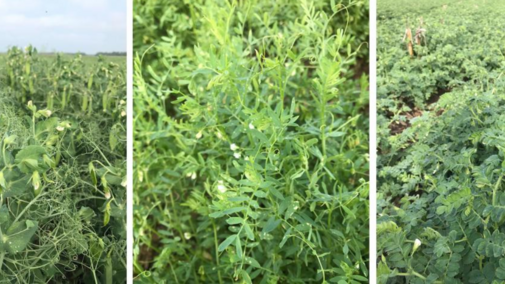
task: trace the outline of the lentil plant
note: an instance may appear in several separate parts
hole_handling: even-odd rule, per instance
[[[413,9],[407,11],[407,1],[380,0],[379,4],[378,47],[378,142],[378,223],[377,227],[378,265],[378,283],[505,283],[505,199],[504,188],[505,162],[505,59],[504,55],[505,23],[498,18],[505,12],[505,4],[500,1],[418,1]],[[410,58],[407,48],[400,40],[407,22],[413,30],[423,29],[423,41],[413,43],[414,56]]]
[[[24,51],[14,47],[0,58],[0,283],[120,283],[126,280],[125,261],[125,155],[125,63],[108,63],[105,58],[70,57],[61,55],[49,56],[38,55],[36,48],[28,47]]]
[[[368,2],[364,1],[156,1],[135,0],[134,5],[134,46],[136,50],[134,87],[135,239],[134,252],[136,280],[141,283],[368,283],[368,77],[359,67],[367,66]]]

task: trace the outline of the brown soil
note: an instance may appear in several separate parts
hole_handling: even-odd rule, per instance
[[[412,111],[404,113],[403,114],[407,119],[406,121],[398,122],[394,122],[389,125],[390,130],[392,135],[396,135],[402,133],[403,131],[411,126],[410,121],[413,118],[421,116],[423,112],[421,110],[417,109],[413,109]]]
[[[369,63],[368,58],[358,58],[356,63],[354,67],[354,74],[353,78],[356,79],[356,80],[361,78],[362,74],[364,74],[364,73],[369,75]]]
[[[140,246],[140,252],[137,260],[142,266],[145,270],[149,270],[151,266],[152,261],[153,261],[157,254],[155,250],[148,246],[144,244]],[[157,234],[153,234],[151,237],[151,243],[153,247],[159,247],[160,238]]]
[[[436,93],[432,94],[428,100],[427,103],[429,105],[431,105],[437,102],[443,94],[447,93],[452,91],[452,89],[448,88],[438,88]]]
[[[410,120],[423,114],[423,111],[417,108],[413,108],[413,110],[409,112],[402,113],[407,119],[407,121],[399,122],[392,122],[389,126],[391,135],[396,135],[402,133],[403,131],[411,126]],[[449,88],[446,89],[440,88],[435,93],[430,96],[426,103],[428,107],[427,106],[427,110],[432,109],[431,105],[437,103],[442,95],[453,90]],[[444,112],[444,108],[437,111],[436,115],[439,116]]]

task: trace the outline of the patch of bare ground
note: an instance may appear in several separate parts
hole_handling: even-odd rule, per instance
[[[369,63],[368,58],[359,58],[356,63],[354,67],[354,74],[353,79],[358,80],[360,77],[361,79],[362,74],[369,74]]]
[[[390,131],[391,135],[395,135],[400,134],[412,125],[410,122],[413,118],[417,117],[422,116],[424,111],[418,108],[414,107],[411,111],[402,113],[400,114],[406,117],[406,121],[393,121],[389,126]],[[432,94],[426,102],[426,110],[433,110],[433,105],[439,101],[440,97],[444,94],[453,91],[449,88],[439,88],[436,92]],[[436,115],[439,116],[444,112],[443,108],[437,111]]]
[[[421,116],[423,112],[416,108],[411,111],[402,113],[402,115],[406,117],[408,119],[404,121],[396,121],[392,122],[389,126],[391,135],[396,135],[402,133],[403,131],[411,126],[410,121],[412,118]]]
[[[137,259],[138,263],[141,265],[144,270],[149,270],[155,257],[156,257],[158,253],[152,248],[157,247],[159,247],[160,239],[160,238],[157,234],[153,234],[151,237],[151,246],[145,245],[147,244],[142,244],[140,248],[140,252]]]

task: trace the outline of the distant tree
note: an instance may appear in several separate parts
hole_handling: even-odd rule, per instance
[[[125,52],[120,52],[114,51],[116,52],[100,52],[96,53],[96,56],[101,56],[99,55],[104,56],[125,56],[128,54]]]

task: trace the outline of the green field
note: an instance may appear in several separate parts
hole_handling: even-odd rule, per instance
[[[377,226],[378,268],[378,283],[504,283],[505,277],[505,99],[505,23],[502,19],[505,12],[505,2],[480,0],[458,1],[404,1],[378,0],[377,56],[378,162]],[[412,39],[405,37],[406,29],[411,29]],[[413,54],[408,53],[411,42]]]
[[[111,62],[122,65],[126,65],[126,57],[122,56],[102,56],[106,62]],[[84,55],[83,57],[82,55],[82,60],[88,65],[94,64],[98,62],[99,58],[99,56],[89,55]],[[41,58],[46,58],[50,60],[56,58],[58,54],[42,54],[38,56]],[[4,65],[1,65],[1,64],[5,62],[6,58],[8,57],[7,53],[0,53],[0,69]],[[76,57],[76,55],[63,54],[61,55],[65,60],[70,60]]]
[[[363,66],[368,66],[368,1],[337,0],[283,1],[211,1],[135,0],[134,31],[135,66],[134,87],[134,192],[135,282],[143,283],[368,283],[368,208],[368,77]]]
[[[124,283],[126,279],[126,145],[126,99],[125,58],[114,58],[115,63],[105,58],[70,56],[40,56],[32,49],[22,50],[14,48],[0,58],[0,283]]]

